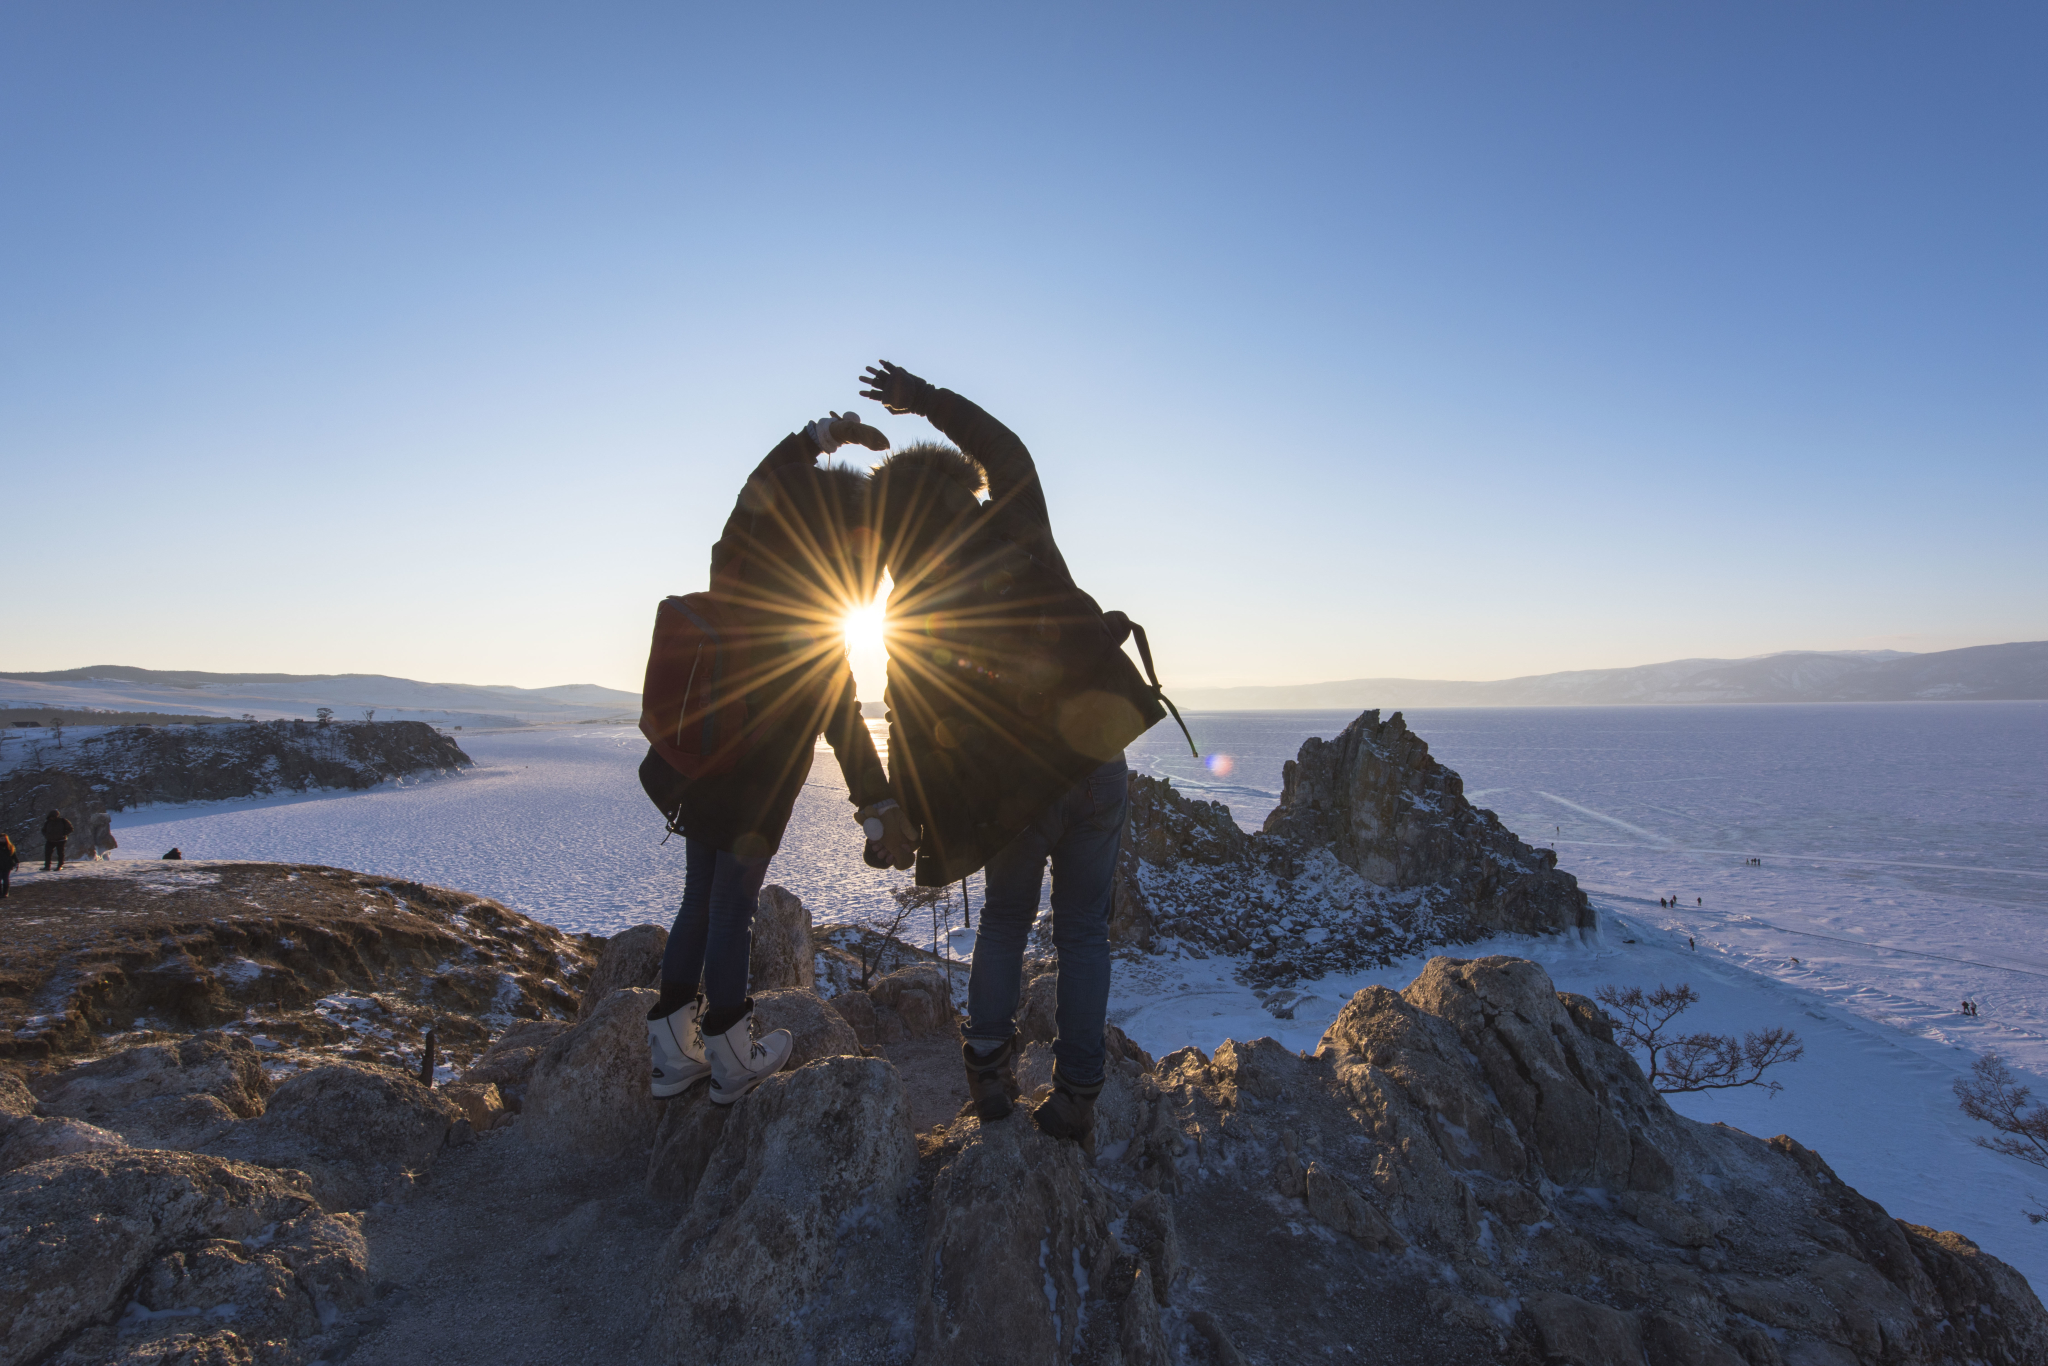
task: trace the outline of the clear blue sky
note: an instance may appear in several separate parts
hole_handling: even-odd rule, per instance
[[[0,9],[0,436],[8,613],[0,666],[385,672],[445,681],[637,685],[655,600],[703,586],[707,550],[747,468],[786,430],[856,399],[859,368],[883,355],[978,400],[1021,434],[1041,460],[1059,538],[1084,588],[1149,625],[1169,684],[1270,683],[1374,675],[1474,678],[1806,647],[1927,649],[2048,636],[2048,10],[2030,3],[963,6],[12,3]],[[909,417],[879,423],[898,440],[929,434]]]

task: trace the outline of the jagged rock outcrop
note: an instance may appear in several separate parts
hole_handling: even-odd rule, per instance
[[[907,1360],[909,1344],[899,1306],[913,1281],[905,1257],[910,1227],[902,1201],[917,1171],[917,1151],[902,1081],[884,1060],[840,1056],[770,1078],[735,1107],[658,1265],[666,1269],[655,1295],[656,1334],[667,1360],[683,1363],[753,1362],[773,1366],[816,1361]]]
[[[1543,933],[1593,925],[1593,908],[1570,874],[1557,870],[1555,853],[1523,844],[1492,812],[1470,806],[1458,775],[1439,764],[1398,713],[1385,720],[1368,710],[1331,741],[1311,737],[1285,766],[1282,799],[1256,835],[1238,828],[1225,805],[1189,799],[1159,780],[1132,775],[1130,820],[1120,855],[1112,918],[1112,939],[1149,950],[1162,938],[1196,950],[1245,956],[1244,977],[1254,985],[1291,985],[1301,978],[1383,964],[1435,945],[1470,943],[1494,933]]]
[[[676,1349],[793,1359],[992,1363],[1362,1360],[1459,1364],[1555,1361],[1614,1366],[1904,1366],[1964,1360],[2013,1366],[2048,1358],[2048,1316],[2021,1277],[1965,1240],[1893,1221],[1789,1137],[1767,1141],[1678,1116],[1650,1086],[1591,1001],[1555,991],[1539,967],[1520,959],[1435,959],[1406,991],[1361,991],[1309,1058],[1267,1040],[1225,1044],[1212,1058],[1186,1048],[1146,1071],[1136,1059],[1113,1060],[1093,1156],[1040,1135],[1022,1113],[988,1126],[967,1115],[923,1136],[926,1193],[866,1202],[901,1247],[901,1219],[921,1215],[916,1283],[861,1279],[861,1317],[847,1321],[845,1283],[815,1270],[826,1248],[806,1248],[803,1272],[784,1273],[772,1243],[754,1236],[723,1246],[719,1275],[788,1297],[772,1331],[737,1301],[666,1316]],[[791,1145],[763,1156],[748,1099],[726,1116],[680,1114],[670,1134],[686,1175],[649,1191],[692,1200],[683,1228],[702,1229],[707,1187],[686,1174],[747,1165],[794,1191],[838,1160]],[[821,1069],[881,1064],[841,1057],[784,1075],[773,1122],[793,1134],[834,1127],[823,1106],[803,1120],[794,1105]],[[916,1332],[908,1346],[883,1329],[908,1313]],[[839,1328],[866,1323],[856,1355]]]
[[[1505,1359],[1518,1350],[1568,1361],[1682,1363],[2033,1361],[2048,1353],[2048,1317],[2021,1278],[1952,1234],[1944,1240],[1889,1218],[1789,1137],[1769,1141],[1677,1116],[1651,1087],[1590,1001],[1554,991],[1539,967],[1519,959],[1435,959],[1404,992],[1362,991],[1331,1026],[1313,1059],[1266,1041],[1227,1045],[1209,1059],[1190,1049],[1160,1061],[1158,1110],[1140,1164],[1188,1223],[1199,1218],[1211,1237],[1187,1250],[1192,1268],[1215,1285],[1226,1264],[1213,1250],[1248,1224],[1271,1223],[1270,1198],[1290,1202],[1345,1238],[1305,1249],[1291,1273],[1307,1278],[1423,1275],[1414,1292],[1438,1330],[1465,1340],[1463,1360]],[[1208,1304],[1249,1356],[1277,1350],[1276,1327],[1242,1305]],[[1287,1328],[1287,1351],[1312,1356],[1343,1321],[1299,1318]]]

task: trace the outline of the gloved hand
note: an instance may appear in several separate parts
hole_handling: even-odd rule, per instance
[[[884,359],[862,373],[861,382],[870,386],[862,391],[862,396],[880,401],[889,412],[899,415],[909,413],[927,415],[933,385]]]
[[[881,432],[862,423],[857,413],[849,412],[843,414],[834,412],[809,424],[805,429],[819,447],[821,454],[830,454],[849,441],[875,451],[887,450],[890,443]]]
[[[916,848],[920,842],[920,832],[900,806],[892,800],[858,813],[864,827],[871,832],[878,823],[882,832],[878,835],[869,833],[863,859],[871,866],[907,870],[914,865]]]

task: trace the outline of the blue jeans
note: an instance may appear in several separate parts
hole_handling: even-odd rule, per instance
[[[995,1043],[1014,1037],[1026,940],[1036,918],[1046,862],[1051,860],[1053,936],[1058,961],[1055,1058],[1060,1074],[1080,1086],[1098,1083],[1104,1075],[1104,1030],[1111,971],[1108,932],[1116,858],[1128,807],[1127,765],[1121,757],[1101,766],[1058,799],[988,862],[985,870],[986,892],[970,975],[968,1039]]]
[[[686,873],[683,897],[660,964],[662,981],[693,988],[702,980],[707,1014],[739,1008],[747,995],[752,920],[770,859],[742,859],[704,839],[686,839]]]

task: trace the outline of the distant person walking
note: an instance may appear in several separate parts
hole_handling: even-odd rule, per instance
[[[8,894],[12,870],[20,863],[18,852],[10,836],[0,833],[0,899],[4,899]]]
[[[64,817],[59,810],[53,808],[49,812],[42,826],[44,841],[44,872],[51,871],[53,858],[58,871],[63,867],[67,842],[74,829],[73,823]]]

